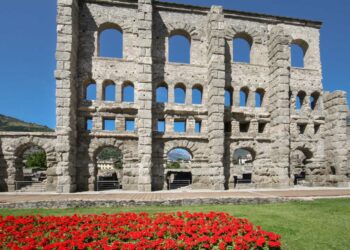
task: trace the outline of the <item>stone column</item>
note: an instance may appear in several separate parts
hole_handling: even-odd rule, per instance
[[[77,0],[58,0],[57,29],[57,49],[56,53],[57,67],[55,72],[56,82],[56,126],[57,140],[56,144],[57,162],[57,192],[62,193],[72,192],[76,190],[75,170],[76,150],[76,110],[77,104],[76,79],[76,71],[78,44],[78,38],[79,8]]]
[[[276,26],[271,30],[268,44],[269,66],[270,71],[269,92],[269,109],[271,116],[271,130],[274,131],[271,135],[273,142],[271,146],[271,152],[274,152],[271,156],[272,165],[268,170],[264,169],[261,171],[268,171],[269,177],[269,183],[256,183],[265,186],[272,186],[281,187],[289,185],[290,148],[290,108],[289,93],[290,79],[289,60],[290,56],[289,49],[289,37],[286,35],[281,27]]]
[[[138,57],[137,73],[138,79],[138,101],[139,105],[138,116],[138,147],[139,165],[138,188],[139,191],[151,191],[151,181],[152,159],[152,88],[152,31],[153,9],[152,0],[138,0],[137,28],[138,34],[138,39],[137,44],[139,56]]]
[[[347,162],[348,153],[347,144],[347,127],[346,120],[348,111],[348,107],[346,99],[346,92],[340,91],[336,91],[332,93],[326,92],[324,94],[324,104],[326,117],[325,118],[325,147],[326,165],[327,170],[331,175],[331,168],[334,168],[335,172],[334,176],[330,176],[329,181],[337,183],[338,186],[347,186],[349,181],[350,173],[350,168]]]
[[[224,189],[224,167],[223,163],[224,157],[224,103],[225,77],[225,45],[224,18],[222,6],[212,6],[212,7],[208,15],[208,22],[207,26],[208,36],[208,53],[207,57],[208,63],[208,119],[209,161],[210,173],[216,173],[209,177],[211,184],[211,189],[220,190]]]

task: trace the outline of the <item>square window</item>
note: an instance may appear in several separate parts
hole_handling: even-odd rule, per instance
[[[225,122],[224,125],[224,131],[227,133],[231,133],[232,131],[232,126],[230,120],[229,122]]]
[[[201,133],[201,121],[195,121],[195,133]]]
[[[86,118],[85,123],[85,130],[87,131],[91,131],[93,128],[93,122],[92,118]]]
[[[258,126],[258,133],[264,133],[265,127],[266,127],[266,123],[259,123]]]
[[[103,130],[108,131],[114,131],[115,129],[115,119],[111,118],[104,118],[103,121]]]
[[[165,120],[158,120],[157,123],[157,132],[164,133],[165,131]]]
[[[174,124],[174,132],[182,133],[186,132],[186,121],[182,120],[178,120],[176,121],[175,119]]]
[[[240,132],[243,133],[247,133],[249,130],[250,123],[248,122],[242,122],[239,124]]]
[[[298,124],[298,129],[300,134],[304,134],[307,124]]]
[[[126,119],[125,122],[125,131],[129,131],[131,132],[135,131],[135,120],[133,119]]]

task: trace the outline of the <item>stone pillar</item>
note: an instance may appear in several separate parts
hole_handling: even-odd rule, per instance
[[[223,163],[224,157],[224,101],[225,79],[225,45],[224,18],[222,6],[212,6],[212,7],[208,15],[208,23],[207,27],[208,35],[208,54],[207,56],[208,64],[208,130],[209,148],[208,152],[210,152],[209,161],[210,172],[216,174],[209,177],[212,189],[220,190],[224,189],[224,167]]]
[[[78,44],[78,38],[79,8],[77,0],[58,0],[57,29],[57,48],[56,55],[57,67],[55,72],[56,82],[56,126],[57,140],[56,144],[57,162],[57,192],[62,193],[72,192],[76,190],[75,170],[76,150],[76,111],[77,103],[76,78],[76,71]]]
[[[262,171],[268,171],[269,179],[269,183],[259,183],[263,186],[282,187],[289,185],[290,148],[290,108],[289,93],[290,79],[289,60],[290,56],[289,49],[289,37],[286,35],[281,27],[277,26],[271,29],[268,45],[269,64],[270,74],[269,88],[270,90],[268,94],[270,103],[268,107],[271,115],[271,130],[274,131],[271,135],[273,142],[271,146],[271,156],[272,166],[268,169]]]
[[[332,93],[326,92],[324,94],[324,104],[326,117],[325,118],[325,153],[328,173],[332,175],[328,178],[331,183],[335,183],[339,186],[344,186],[348,185],[350,174],[350,169],[347,163],[348,150],[347,147],[347,126],[346,121],[347,117],[348,109],[346,98],[346,92],[340,91],[336,91]],[[332,172],[331,168],[334,168],[335,174],[330,173]]]
[[[153,11],[152,0],[138,0],[137,28],[138,36],[137,46],[139,55],[138,56],[137,74],[138,80],[138,101],[139,105],[138,116],[138,147],[139,165],[138,188],[139,191],[151,191],[151,181],[152,159],[152,88],[152,52],[151,54],[152,46],[152,29]]]

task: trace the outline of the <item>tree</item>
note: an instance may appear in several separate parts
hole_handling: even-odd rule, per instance
[[[36,152],[29,155],[26,160],[26,167],[31,168],[45,168],[46,170],[47,166],[46,156],[45,152]]]

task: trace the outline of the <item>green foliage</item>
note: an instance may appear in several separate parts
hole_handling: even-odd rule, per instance
[[[117,160],[121,160],[122,158],[122,154],[120,150],[112,147],[107,147],[103,149],[102,150],[98,155],[98,159],[101,160],[112,160],[110,159]]]
[[[181,164],[177,161],[175,162],[171,162],[167,163],[167,164],[166,168],[169,169],[177,169],[181,168]]]
[[[37,152],[30,154],[26,160],[26,167],[31,168],[47,168],[46,156],[45,152]]]

